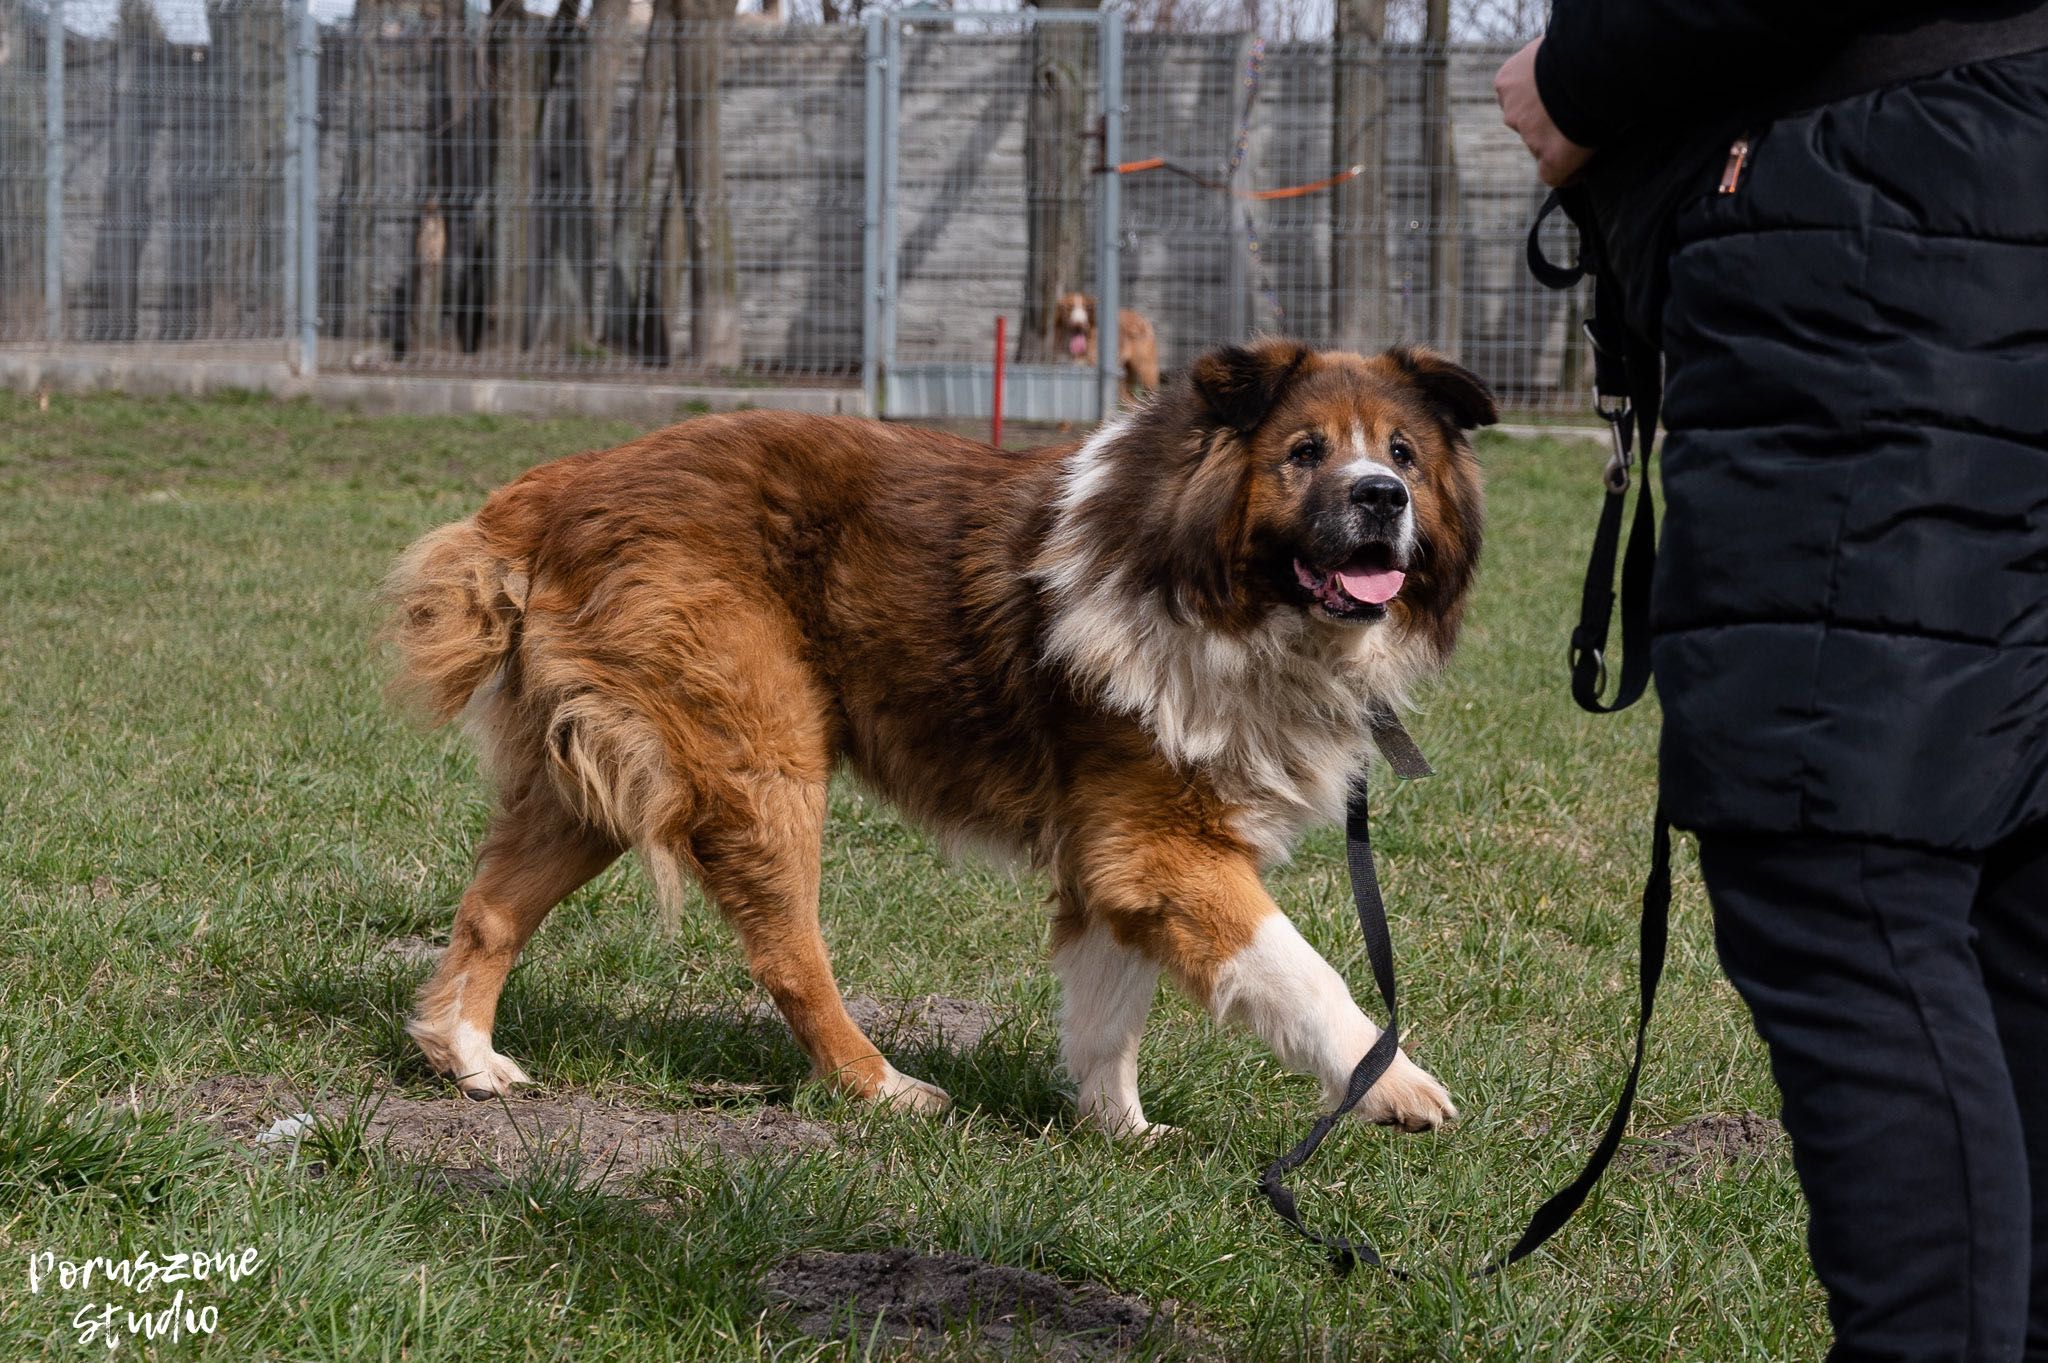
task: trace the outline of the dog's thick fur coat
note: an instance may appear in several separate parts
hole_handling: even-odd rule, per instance
[[[1160,971],[1219,1018],[1245,1023],[1333,1097],[1378,1031],[1265,893],[1260,875],[1305,824],[1335,817],[1367,746],[1367,718],[1441,663],[1453,644],[1479,549],[1480,489],[1464,430],[1493,419],[1492,400],[1472,375],[1424,351],[1368,358],[1270,341],[1205,355],[1189,375],[1081,445],[1014,455],[946,435],[865,421],[759,412],[697,419],[614,449],[549,462],[496,492],[474,517],[430,532],[403,556],[387,586],[402,689],[435,720],[467,716],[500,797],[446,952],[408,1027],[432,1064],[474,1094],[501,1094],[526,1076],[491,1044],[495,1006],[511,964],[549,909],[631,847],[671,906],[693,875],[736,929],[749,962],[823,1079],[857,1095],[937,1108],[945,1094],[894,1069],[846,1014],[818,926],[820,855],[830,774],[839,762],[940,835],[1020,852],[1049,874],[1054,890],[1053,959],[1065,987],[1062,1040],[1083,1115],[1119,1133],[1150,1133],[1135,1080],[1137,1043]],[[1419,1130],[1455,1115],[1441,1086],[1403,1057],[1366,1099],[1365,1115]]]

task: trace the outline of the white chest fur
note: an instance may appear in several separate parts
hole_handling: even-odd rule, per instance
[[[1092,685],[1102,704],[1140,720],[1169,762],[1208,780],[1222,799],[1236,807],[1232,824],[1268,864],[1282,859],[1303,827],[1341,817],[1350,780],[1369,757],[1368,715],[1376,706],[1399,705],[1422,667],[1417,648],[1384,625],[1332,627],[1282,607],[1248,636],[1227,637],[1197,622],[1174,621],[1156,602],[1139,601],[1112,576],[1061,601],[1048,637],[1051,652]]]

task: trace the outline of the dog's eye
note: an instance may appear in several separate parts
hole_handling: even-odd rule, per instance
[[[1320,435],[1309,435],[1297,441],[1289,450],[1288,461],[1293,464],[1305,467],[1313,467],[1322,462],[1325,452],[1325,443]]]
[[[1396,465],[1402,467],[1412,466],[1416,462],[1417,456],[1413,446],[1403,437],[1396,435],[1390,443],[1390,456]]]

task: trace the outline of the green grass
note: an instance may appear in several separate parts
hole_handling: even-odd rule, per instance
[[[828,838],[824,918],[848,992],[983,998],[1010,1020],[976,1049],[895,1057],[956,1095],[956,1114],[938,1121],[853,1110],[805,1082],[801,1056],[779,1032],[723,1024],[752,988],[725,928],[701,907],[665,938],[637,873],[611,871],[551,917],[507,988],[497,1043],[549,1086],[653,1106],[788,1104],[843,1131],[839,1149],[757,1161],[683,1155],[635,1190],[580,1191],[560,1167],[528,1172],[494,1195],[433,1192],[384,1155],[333,1136],[298,1162],[252,1157],[166,1097],[207,1074],[277,1075],[311,1092],[440,1094],[399,1030],[423,968],[376,954],[395,935],[443,936],[487,808],[471,757],[455,734],[420,735],[381,703],[371,593],[399,549],[529,463],[633,434],[604,423],[360,417],[291,404],[52,398],[49,408],[0,395],[0,1275],[0,1358],[105,1356],[78,1344],[71,1318],[100,1292],[27,1292],[26,1259],[259,1247],[257,1279],[189,1290],[220,1313],[215,1335],[143,1348],[148,1357],[357,1359],[838,1357],[765,1310],[753,1287],[769,1264],[800,1248],[943,1248],[1175,1302],[1235,1357],[1387,1359],[1796,1358],[1822,1351],[1822,1306],[1801,1254],[1802,1210],[1783,1154],[1675,1178],[1624,1158],[1580,1218],[1533,1260],[1485,1281],[1466,1277],[1586,1155],[1619,1083],[1634,1003],[1634,932],[1653,785],[1654,707],[1596,720],[1565,697],[1562,643],[1595,502],[1598,460],[1579,445],[1485,440],[1491,502],[1488,558],[1461,654],[1412,727],[1442,774],[1376,794],[1376,824],[1415,1053],[1451,1086],[1465,1119],[1434,1138],[1342,1128],[1301,1184],[1309,1216],[1368,1229],[1413,1276],[1333,1278],[1256,1200],[1254,1171],[1312,1119],[1313,1087],[1163,993],[1141,1060],[1149,1113],[1188,1132],[1160,1149],[1126,1150],[1073,1127],[1057,1067],[1042,885],[1005,869],[955,864],[871,797],[840,789]],[[1651,1133],[1703,1114],[1776,1109],[1761,1051],[1714,965],[1705,906],[1682,848],[1671,969],[1635,1127]],[[1334,833],[1323,832],[1271,879],[1278,899],[1366,997],[1369,990]]]

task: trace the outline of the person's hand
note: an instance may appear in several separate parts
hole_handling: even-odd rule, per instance
[[[1571,141],[1555,126],[1541,99],[1535,76],[1535,57],[1542,40],[1537,38],[1506,60],[1495,75],[1494,89],[1506,126],[1516,132],[1537,162],[1539,178],[1554,189],[1573,180],[1594,152]]]

